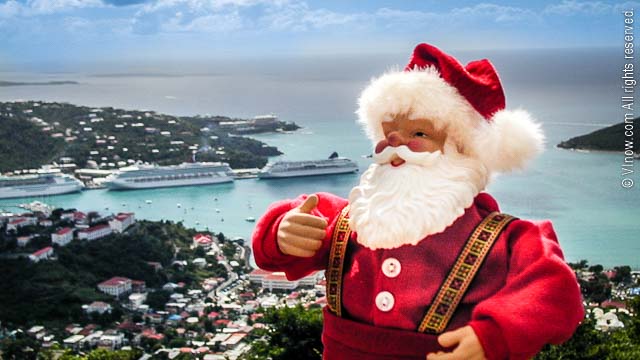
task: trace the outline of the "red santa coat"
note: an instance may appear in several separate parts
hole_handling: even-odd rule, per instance
[[[499,210],[496,202],[489,194],[481,193],[475,198],[472,206],[442,233],[428,236],[415,246],[407,245],[391,250],[370,250],[354,242],[358,234],[352,233],[345,262],[343,281],[343,318],[339,318],[325,310],[323,337],[325,359],[424,359],[428,352],[441,350],[435,336],[415,332],[425,312],[475,226],[490,213]],[[536,223],[524,220],[512,221],[496,241],[445,331],[469,325],[474,329],[488,359],[525,359],[535,355],[545,343],[560,343],[570,338],[584,315],[580,291],[574,273],[566,264],[551,223],[547,221]],[[253,236],[253,248],[257,265],[269,271],[284,271],[290,280],[301,278],[316,270],[325,270],[328,263],[331,236],[341,209],[347,204],[347,200],[328,193],[318,193],[319,204],[312,214],[326,218],[329,224],[323,247],[311,258],[303,258],[282,254],[276,243],[278,226],[286,212],[302,203],[307,196],[273,203],[257,223]]]

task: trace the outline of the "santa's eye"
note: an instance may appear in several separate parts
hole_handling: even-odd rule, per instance
[[[414,133],[414,137],[429,137],[429,136],[426,132],[418,131]]]

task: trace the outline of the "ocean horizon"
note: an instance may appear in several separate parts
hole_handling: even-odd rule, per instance
[[[505,88],[508,108],[525,108],[540,121],[547,136],[546,151],[524,171],[496,176],[486,190],[498,200],[503,211],[525,219],[551,219],[567,260],[573,262],[583,259],[606,266],[627,265],[640,269],[639,215],[640,193],[637,188],[625,189],[620,186],[620,168],[623,158],[621,153],[569,151],[556,148],[558,142],[622,121],[620,80],[622,57],[615,49],[530,50],[452,53],[464,62],[484,57],[489,58],[497,68]],[[387,54],[373,57],[366,64],[356,57],[327,56],[320,58],[296,57],[259,62],[247,60],[216,64],[143,64],[84,66],[77,68],[5,69],[0,75],[2,81],[77,81],[77,85],[0,86],[0,101],[26,100],[61,101],[79,105],[151,110],[172,115],[206,114],[245,117],[274,113],[282,120],[296,122],[304,128],[290,134],[271,133],[250,136],[279,148],[285,154],[278,158],[290,160],[327,158],[333,151],[357,161],[361,174],[370,163],[371,145],[356,122],[355,111],[358,94],[371,78],[391,68],[404,66],[406,55]],[[359,174],[275,180],[240,179],[232,184],[119,192],[100,190],[44,198],[0,200],[0,209],[14,211],[17,204],[37,199],[59,207],[106,212],[133,211],[138,219],[183,221],[186,226],[249,239],[254,224],[246,221],[247,216],[258,218],[273,201],[326,190],[344,197],[358,181]]]

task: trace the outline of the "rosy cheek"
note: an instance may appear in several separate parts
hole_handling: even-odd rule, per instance
[[[379,142],[378,143],[375,148],[375,153],[378,154],[384,150],[385,148],[389,146],[388,140],[384,139]]]
[[[427,143],[426,140],[415,139],[411,140],[407,143],[407,146],[411,151],[416,152],[423,152],[428,151],[429,148]]]

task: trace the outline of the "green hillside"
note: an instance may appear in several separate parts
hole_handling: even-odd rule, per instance
[[[640,128],[633,131],[633,136],[629,137],[625,135],[625,123],[621,123],[597,130],[588,134],[572,138],[557,145],[558,147],[568,149],[598,150],[603,151],[625,151],[625,141],[629,140],[633,141],[633,148],[635,153],[640,153]],[[640,118],[636,118],[634,122],[636,126],[640,127]]]
[[[43,164],[49,163],[59,155],[64,148],[64,140],[50,137],[50,136],[33,123],[20,118],[4,116],[0,115],[0,155],[0,172],[4,172],[17,169],[21,169],[36,168]]]

